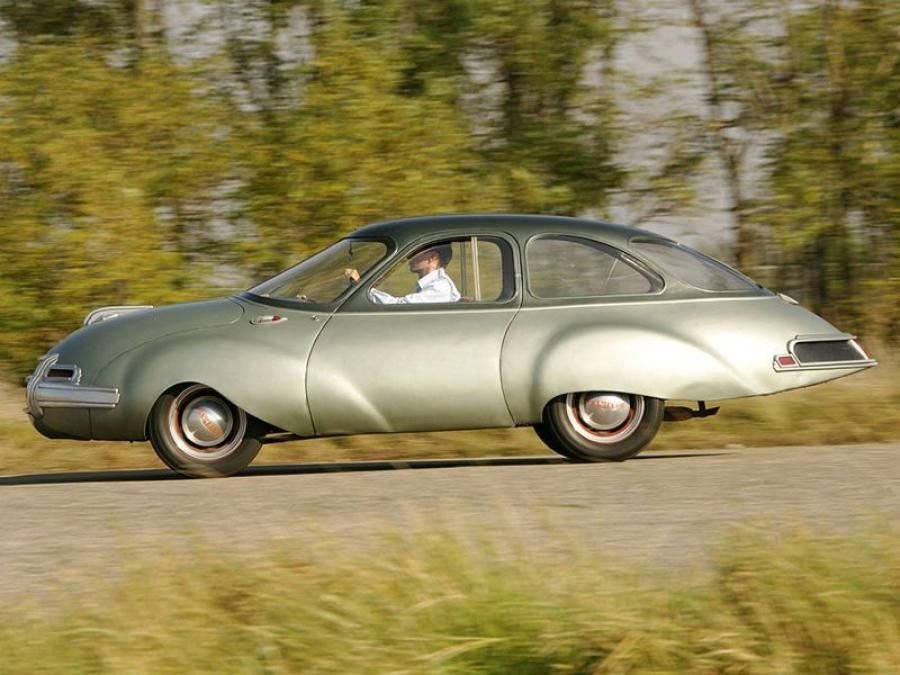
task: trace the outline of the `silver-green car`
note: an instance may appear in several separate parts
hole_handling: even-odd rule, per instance
[[[712,414],[705,401],[762,395],[823,382],[876,365],[854,339],[782,295],[766,289],[723,264],[657,234],[588,220],[546,216],[470,215],[404,219],[365,227],[273,278],[234,297],[163,307],[108,307],[92,312],[78,329],[44,355],[27,384],[27,404],[36,429],[52,438],[149,441],[164,463],[188,476],[225,476],[246,468],[266,441],[350,434],[531,426],[552,450],[577,461],[624,460],[649,444],[663,420]],[[664,405],[666,401],[697,401],[697,408]]]

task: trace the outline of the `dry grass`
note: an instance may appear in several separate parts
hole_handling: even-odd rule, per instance
[[[881,365],[876,369],[820,386],[771,396],[723,402],[721,412],[716,417],[666,424],[649,450],[855,443],[900,440],[900,361],[890,353],[881,355]],[[255,462],[259,464],[315,461],[319,462],[388,459],[531,455],[549,452],[529,428],[433,433],[376,435],[302,441],[265,447]],[[5,386],[0,389],[0,473],[120,469],[162,466],[147,443],[93,443],[43,439],[33,430],[23,411],[23,390]]]
[[[655,569],[632,570],[592,555],[568,541],[562,557],[552,562],[510,533],[504,542],[463,540],[444,531],[386,539],[376,555],[327,555],[327,545],[311,550],[290,544],[264,553],[251,563],[203,544],[177,552],[165,550],[129,560],[125,576],[113,582],[89,581],[76,596],[66,592],[56,608],[0,608],[0,673],[68,672],[113,673],[677,673],[900,673],[900,533],[886,525],[851,538],[762,528],[742,530],[721,545],[715,568],[705,577],[680,580]]]

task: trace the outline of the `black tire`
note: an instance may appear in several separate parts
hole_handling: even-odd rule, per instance
[[[542,442],[551,450],[571,461],[580,462],[584,460],[572,453],[566,446],[559,442],[558,438],[551,430],[546,420],[546,414],[544,420],[540,423],[533,425],[533,429]]]
[[[568,459],[585,462],[622,461],[636,455],[653,440],[662,422],[664,413],[664,400],[636,395],[601,392],[581,392],[556,397],[545,407],[542,424],[535,426],[535,430],[548,447]],[[591,405],[596,405],[598,409],[591,412]]]
[[[149,439],[157,455],[168,467],[187,477],[223,477],[235,474],[248,466],[259,452],[261,445],[262,425],[215,391],[202,385],[190,385],[180,389],[167,392],[158,399],[151,412],[148,424]]]

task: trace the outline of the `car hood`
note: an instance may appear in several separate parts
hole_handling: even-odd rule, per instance
[[[76,365],[81,369],[84,381],[89,383],[94,375],[111,360],[123,353],[161,337],[181,332],[236,323],[243,314],[243,306],[229,297],[205,301],[166,306],[124,314],[101,322],[81,327],[52,348],[48,353],[58,353],[60,364]]]

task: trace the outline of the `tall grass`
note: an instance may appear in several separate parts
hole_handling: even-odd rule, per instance
[[[762,529],[738,531],[720,547],[713,570],[698,577],[650,569],[628,569],[571,546],[551,557],[533,552],[527,543],[464,540],[444,532],[392,539],[374,554],[328,554],[328,545],[309,552],[282,546],[252,559],[223,554],[209,545],[133,559],[128,572],[116,582],[91,582],[59,609],[0,609],[0,673],[66,672],[117,673],[663,673],[900,673],[900,531],[883,525],[863,535],[844,538],[801,532],[773,534]]]

